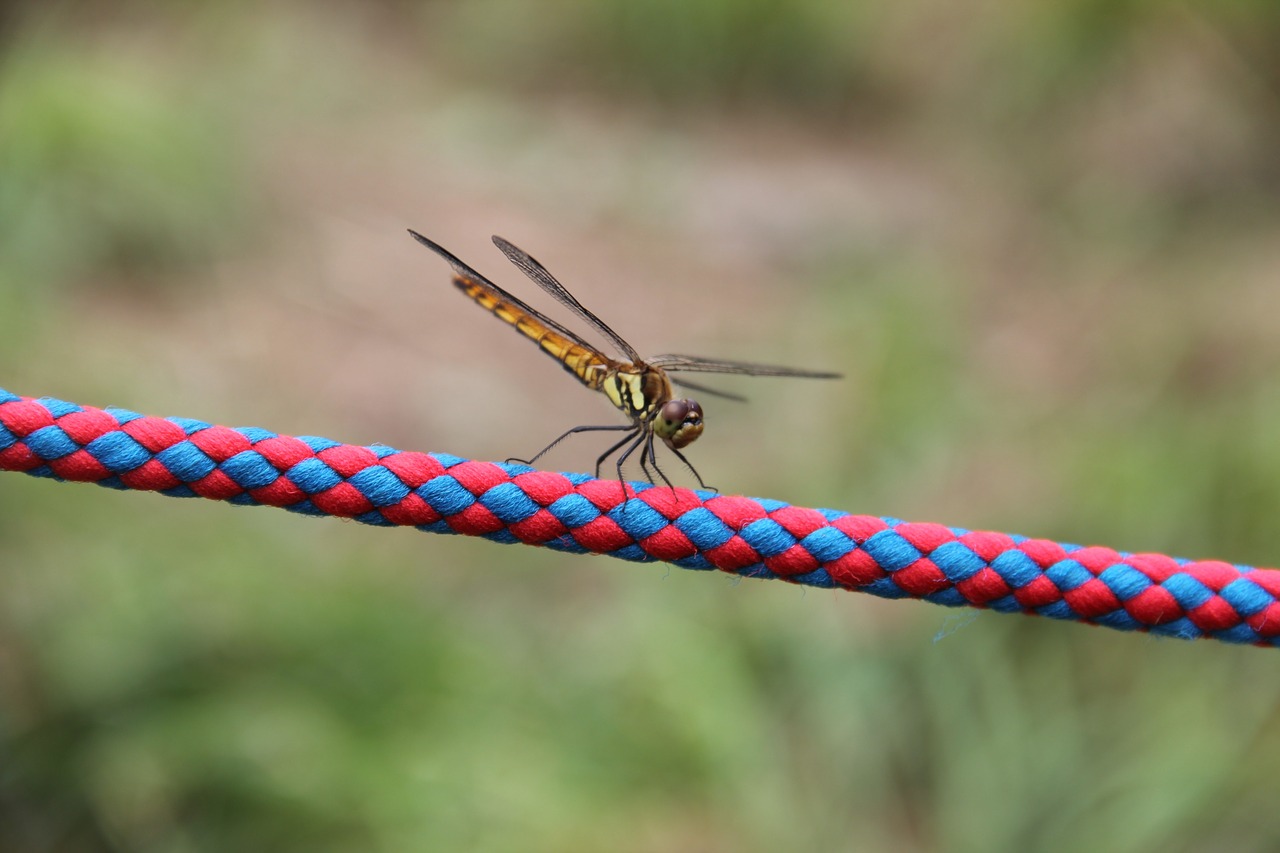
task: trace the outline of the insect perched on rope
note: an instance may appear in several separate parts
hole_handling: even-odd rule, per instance
[[[702,407],[692,398],[675,398],[673,384],[699,392],[741,401],[743,397],[712,389],[669,374],[706,373],[832,379],[842,376],[836,373],[671,354],[642,359],[636,350],[581,303],[534,258],[499,236],[491,238],[505,256],[540,287],[606,338],[628,361],[613,359],[572,331],[496,285],[431,240],[410,229],[409,234],[448,262],[455,272],[453,283],[474,301],[527,337],[588,387],[601,392],[631,421],[628,425],[578,426],[566,431],[528,460],[508,460],[532,464],[571,434],[594,431],[619,431],[627,433],[596,460],[596,477],[604,461],[621,449],[615,466],[620,481],[624,462],[638,450],[641,469],[650,483],[654,482],[650,466],[669,487],[672,483],[658,465],[654,438],[658,438],[688,467],[703,488],[708,488],[681,450],[700,436],[704,428]]]

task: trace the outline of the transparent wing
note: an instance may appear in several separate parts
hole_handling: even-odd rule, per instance
[[[746,402],[747,398],[741,395],[736,394],[715,389],[674,376],[668,376],[670,380],[674,385],[700,393],[731,400],[739,402]]]
[[[648,359],[649,365],[660,367],[669,372],[695,372],[759,376],[793,377],[823,379],[835,379],[844,377],[840,373],[738,361],[674,354],[665,354]]]
[[[594,314],[586,308],[534,258],[502,237],[495,235],[491,238],[494,243],[506,256],[516,266],[550,295],[581,318],[590,324],[614,345],[618,350],[635,363],[644,361],[633,347]]]
[[[582,337],[551,318],[533,308],[489,280],[470,267],[444,248],[415,231],[408,229],[411,236],[420,243],[430,249],[448,262],[458,276],[480,284],[489,289],[520,310],[526,312],[562,336],[590,351],[597,351],[597,347],[585,341]]]

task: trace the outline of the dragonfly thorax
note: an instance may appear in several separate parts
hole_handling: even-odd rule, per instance
[[[614,404],[638,424],[643,424],[670,447],[678,449],[690,444],[700,436],[703,430],[703,414],[700,405],[692,399],[672,399],[672,384],[664,371],[643,365],[628,365],[633,369],[615,369],[599,386]]]
[[[671,399],[671,386],[665,375],[660,371],[645,367],[631,370],[617,369],[604,379],[600,387],[617,408],[634,420],[643,422],[651,420],[661,406]]]
[[[618,408],[638,423],[647,424],[649,429],[671,447],[679,449],[693,442],[703,431],[702,409],[696,401],[689,399],[672,399],[672,385],[665,372],[646,366],[634,365],[632,369],[615,369],[600,385],[601,389]]]

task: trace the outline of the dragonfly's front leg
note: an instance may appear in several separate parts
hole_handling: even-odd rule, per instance
[[[718,493],[719,491],[717,488],[708,486],[704,483],[700,475],[696,469],[678,449],[671,447],[669,448],[694,475],[698,482],[701,488]]]
[[[654,482],[652,477],[649,473],[646,464],[646,457],[658,475],[670,489],[674,500],[676,496],[675,487],[659,466],[657,460],[654,440],[655,436],[651,430],[648,434],[644,451],[641,455],[641,467],[646,473],[650,482]]]

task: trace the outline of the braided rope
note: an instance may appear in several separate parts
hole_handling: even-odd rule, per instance
[[[226,428],[191,419],[151,417],[116,408],[98,409],[47,398],[23,398],[0,389],[0,468],[45,477],[251,505],[264,504],[310,515],[332,515],[380,526],[410,525],[424,531],[480,536],[498,542],[538,545],[569,552],[605,554],[636,562],[667,561],[687,569],[715,569],[747,577],[776,578],[803,585],[861,591],[888,598],[918,598],[938,604],[1018,612],[1190,639],[1203,637],[1264,646],[1280,646],[1280,570],[1060,544],[1045,540],[794,506],[778,501],[629,483],[596,479],[586,475],[539,471],[524,465],[474,461],[443,454],[399,451],[385,446],[353,446],[318,437],[294,437],[256,428]]]

